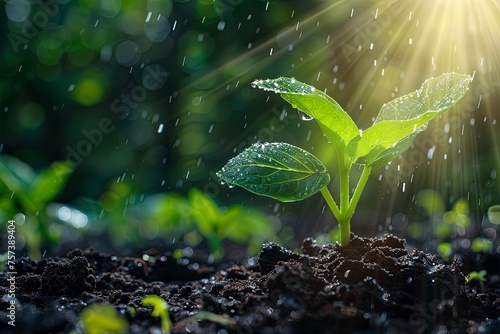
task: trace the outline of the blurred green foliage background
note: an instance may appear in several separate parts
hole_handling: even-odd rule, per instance
[[[361,127],[369,126],[383,103],[415,89],[427,78],[452,70],[476,75],[469,96],[449,114],[432,123],[425,135],[418,136],[413,149],[371,179],[353,222],[353,232],[369,236],[392,228],[392,218],[403,212],[407,215],[418,212],[415,194],[429,187],[445,198],[443,211],[452,210],[457,198],[465,198],[478,225],[489,207],[500,202],[500,187],[497,177],[500,158],[496,108],[499,98],[500,73],[497,59],[499,35],[498,8],[465,0],[460,2],[363,1],[125,0],[35,0],[2,2],[0,13],[2,37],[0,44],[0,154],[17,158],[39,172],[57,161],[68,160],[72,172],[56,201],[83,212],[93,224],[96,246],[101,232],[111,226],[115,239],[155,238],[159,223],[144,231],[148,212],[133,216],[130,212],[156,209],[146,205],[151,197],[167,193],[187,198],[191,189],[197,188],[223,209],[235,204],[245,208],[255,208],[272,221],[273,231],[282,231],[282,241],[328,231],[335,226],[332,216],[323,213],[324,203],[315,197],[299,204],[284,204],[252,196],[240,189],[230,189],[217,183],[215,174],[231,156],[257,141],[285,141],[311,151],[328,164],[334,155],[314,122],[304,122],[280,99],[250,88],[249,83],[257,78],[293,76],[329,93]],[[4,213],[2,225],[16,210],[24,214],[22,206]],[[8,203],[13,190],[5,186],[2,197]]]

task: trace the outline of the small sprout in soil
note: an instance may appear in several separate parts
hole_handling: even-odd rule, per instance
[[[479,283],[480,289],[483,293],[485,290],[485,289],[484,285],[486,281],[486,277],[487,271],[485,270],[480,270],[479,272],[475,271],[471,272],[466,278],[466,284],[469,284],[474,281],[478,281]]]
[[[437,252],[438,254],[443,260],[448,261],[452,253],[453,249],[452,244],[448,242],[442,242],[438,244],[437,248]]]
[[[102,303],[94,303],[84,309],[80,315],[81,322],[87,334],[123,333],[126,332],[128,327],[127,321],[118,315],[118,312],[110,305]]]
[[[188,195],[190,207],[190,217],[194,220],[197,230],[207,241],[213,260],[219,260],[223,258],[224,254],[223,240],[227,238],[231,240],[249,245],[249,253],[255,253],[260,247],[262,241],[275,236],[275,228],[272,224],[263,214],[256,210],[242,207],[241,205],[231,205],[226,208],[220,208],[214,200],[199,189],[191,188]],[[255,237],[255,230],[259,231],[261,237]]]
[[[329,96],[312,86],[300,82],[292,78],[281,77],[276,79],[256,80],[252,85],[263,90],[275,92],[310,119],[315,119],[327,140],[334,147],[337,157],[339,181],[339,206],[327,188],[330,181],[330,174],[320,160],[308,152],[298,147],[285,143],[256,143],[229,161],[217,174],[219,178],[231,186],[238,185],[256,194],[270,197],[285,202],[300,201],[320,191],[339,224],[341,246],[347,246],[350,241],[350,222],[371,171],[384,166],[409,148],[418,134],[427,128],[428,121],[440,116],[458,102],[465,94],[472,79],[468,74],[448,73],[435,78],[426,80],[418,90],[395,99],[383,105],[373,125],[367,129],[361,130],[339,104]],[[350,191],[350,174],[354,164],[364,166],[352,195]]]
[[[491,240],[484,238],[478,237],[474,239],[473,238],[471,245],[471,250],[476,253],[487,253],[491,250],[492,242]]]
[[[152,315],[155,317],[161,317],[162,323],[162,333],[169,333],[174,327],[169,317],[168,308],[168,304],[161,297],[154,295],[145,296],[142,302],[143,306],[152,306],[153,308]],[[232,319],[206,311],[202,311],[194,314],[176,323],[175,328],[179,329],[184,327],[189,324],[201,320],[205,320],[217,323],[227,327],[233,327],[236,325],[236,321]]]
[[[176,323],[175,328],[182,328],[190,323],[201,320],[205,320],[220,324],[226,327],[233,327],[237,325],[236,321],[230,318],[215,314],[211,312],[205,311],[200,311],[191,316],[188,317]]]
[[[150,295],[143,298],[142,303],[143,306],[152,306],[153,308],[152,312],[152,316],[161,318],[161,327],[163,333],[170,333],[173,326],[169,316],[168,307],[167,302],[160,297],[155,295]]]

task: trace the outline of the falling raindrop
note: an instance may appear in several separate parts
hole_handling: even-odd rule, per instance
[[[444,126],[443,130],[445,134],[448,134],[450,130],[450,122],[449,124],[448,122],[444,124]]]
[[[431,160],[433,157],[436,147],[436,145],[434,145],[428,150],[427,155],[428,160]]]

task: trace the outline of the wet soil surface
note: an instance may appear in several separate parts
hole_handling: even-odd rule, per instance
[[[23,258],[16,261],[16,327],[11,327],[5,311],[10,304],[6,296],[11,285],[5,272],[0,273],[0,333],[68,333],[75,330],[82,332],[78,314],[87,306],[98,301],[110,304],[129,322],[129,333],[160,333],[160,319],[151,316],[151,308],[142,306],[141,302],[144,296],[152,294],[160,296],[168,302],[170,317],[174,325],[173,333],[447,333],[500,333],[500,260],[497,256],[484,254],[469,261],[466,255],[459,261],[448,264],[442,264],[436,256],[419,251],[405,249],[403,240],[390,235],[380,239],[353,237],[349,246],[343,247],[336,244],[317,245],[310,239],[304,239],[301,254],[295,253],[271,243],[264,245],[259,256],[239,263],[209,265],[198,263],[192,258],[177,258],[151,250],[141,257],[119,257],[87,250],[75,250],[60,258],[47,258],[39,261]],[[201,311],[208,311],[235,320],[235,325],[223,325],[206,320],[185,324],[180,321]],[[488,269],[487,281],[482,292],[478,283],[465,284],[465,276],[470,270]]]

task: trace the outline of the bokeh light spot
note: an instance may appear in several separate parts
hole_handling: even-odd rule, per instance
[[[5,11],[7,16],[9,20],[16,22],[24,22],[29,16],[31,12],[31,7],[29,2],[27,1],[8,1],[5,5]]]
[[[131,66],[135,64],[139,58],[138,49],[137,45],[133,42],[129,40],[120,43],[117,47],[115,56],[118,63],[124,66]]]
[[[90,106],[95,105],[102,101],[106,93],[107,89],[109,85],[109,79],[100,73],[95,71],[91,71],[83,76],[75,85],[75,89],[72,93],[72,98],[78,103],[85,106]]]
[[[107,31],[102,29],[83,29],[80,33],[80,37],[83,45],[90,49],[94,50],[98,50],[104,45],[105,45],[108,37],[107,35]]]
[[[100,6],[99,11],[101,15],[107,18],[111,18],[115,17],[119,13],[122,8],[122,1],[120,0],[102,0],[104,1],[100,1]]]
[[[166,39],[171,30],[170,22],[164,16],[160,16],[160,17],[152,19],[148,22],[145,23],[145,34],[148,39],[153,42],[161,42]]]
[[[61,44],[56,40],[52,39],[48,39],[42,41],[37,48],[37,55],[40,62],[46,65],[54,65],[58,64],[62,54]]]
[[[20,125],[26,128],[33,129],[38,127],[42,124],[45,119],[45,113],[44,108],[40,105],[36,103],[30,103],[24,105],[20,108],[16,114]]]
[[[120,27],[121,31],[127,34],[134,35],[138,35],[143,33],[144,29],[144,24],[145,18],[141,11],[134,12],[130,11],[123,12],[120,18]]]

